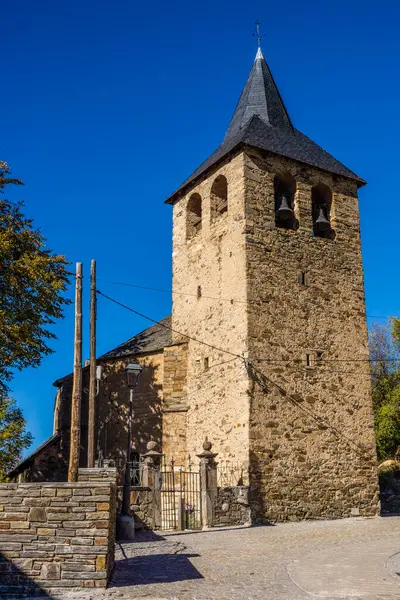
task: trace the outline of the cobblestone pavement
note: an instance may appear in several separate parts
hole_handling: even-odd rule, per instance
[[[150,600],[172,599],[187,600],[239,600],[247,599],[292,600],[321,599],[400,600],[400,516],[370,519],[357,518],[334,521],[303,522],[251,528],[211,530],[206,532],[174,534],[148,534],[149,538],[138,537],[135,542],[123,545],[116,550],[118,560],[111,586],[108,590],[65,594],[59,597],[71,600],[124,600],[142,598]]]

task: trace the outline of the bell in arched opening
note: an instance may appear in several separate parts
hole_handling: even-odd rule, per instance
[[[280,204],[278,209],[276,212],[276,216],[281,220],[288,220],[293,218],[294,214],[293,210],[290,205],[289,205],[287,196],[284,194],[282,194]]]
[[[323,206],[319,206],[318,209],[318,216],[316,220],[315,221],[314,228],[316,232],[325,232],[330,230],[330,223],[328,219],[326,217],[325,211]]]

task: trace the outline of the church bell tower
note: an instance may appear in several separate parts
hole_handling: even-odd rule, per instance
[[[165,201],[173,206],[173,329],[189,336],[188,347],[186,418],[186,453],[195,455],[207,435],[219,459],[243,464],[244,482],[250,486],[251,511],[254,521],[346,517],[352,515],[375,515],[379,507],[376,466],[357,190],[366,182],[294,127],[260,48],[221,146]],[[175,342],[188,341],[175,333]]]

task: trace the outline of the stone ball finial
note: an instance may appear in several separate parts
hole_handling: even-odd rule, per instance
[[[206,436],[204,443],[203,442],[203,447],[204,451],[208,451],[207,452],[211,451],[212,445],[212,444],[208,439]]]
[[[146,447],[148,452],[153,451],[155,451],[157,447],[157,443],[154,441],[152,440],[148,442]]]

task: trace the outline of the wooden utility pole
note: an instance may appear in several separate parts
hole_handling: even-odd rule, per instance
[[[88,421],[88,468],[94,468],[94,446],[95,438],[94,433],[95,411],[96,385],[97,385],[96,376],[96,260],[91,260],[91,284],[90,307],[90,379],[89,386]]]
[[[70,452],[68,478],[69,483],[78,481],[78,475],[80,452],[81,411],[82,385],[82,263],[76,263],[76,284],[75,307],[75,325],[74,348],[74,363],[73,384],[71,414],[70,443]]]

